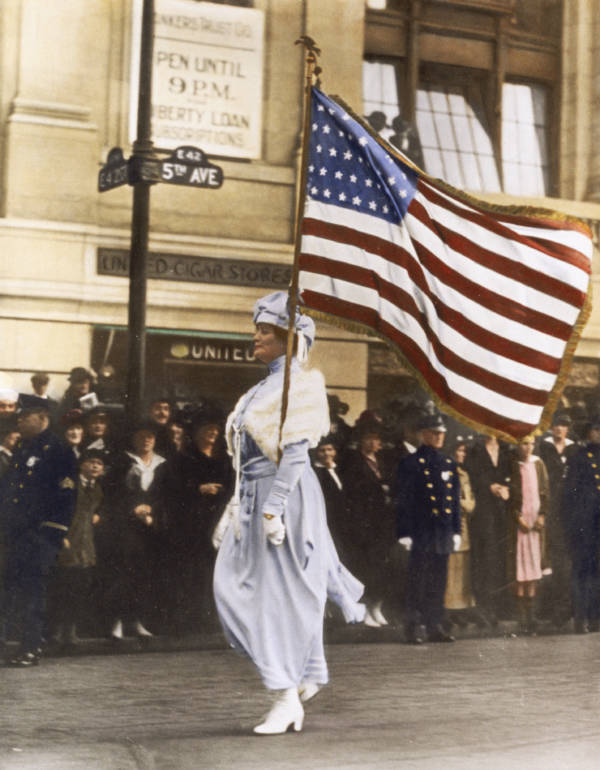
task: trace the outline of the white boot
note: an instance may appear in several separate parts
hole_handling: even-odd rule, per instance
[[[378,628],[382,626],[373,616],[371,611],[368,607],[365,614],[364,625],[369,627]]]
[[[382,601],[379,601],[372,607],[371,612],[372,617],[378,622],[380,626],[387,626],[388,622],[385,617],[382,613]]]
[[[304,711],[299,697],[297,688],[294,687],[279,691],[272,707],[268,714],[262,723],[254,727],[254,733],[266,735],[286,733],[291,724],[296,732],[301,731],[303,725]]]
[[[149,631],[142,625],[141,621],[137,620],[134,625],[134,631],[138,637],[151,637],[154,635]]]
[[[313,682],[307,681],[303,681],[298,688],[298,692],[301,702],[304,703],[312,699],[317,695],[321,688],[318,684]]]
[[[111,635],[113,639],[119,640],[123,639],[123,625],[121,620],[117,619],[114,623],[112,628]]]

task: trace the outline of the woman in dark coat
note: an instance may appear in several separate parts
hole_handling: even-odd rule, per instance
[[[348,513],[345,526],[337,526],[341,558],[348,568],[365,586],[365,601],[367,605],[365,625],[376,627],[388,625],[382,610],[383,601],[389,597],[392,580],[391,546],[395,542],[394,531],[394,516],[390,496],[391,469],[387,467],[381,455],[382,443],[382,424],[375,418],[367,414],[359,418],[355,427],[358,439],[358,448],[345,453],[342,475],[348,503]]]
[[[576,633],[598,632],[600,628],[600,425],[600,415],[591,419],[587,427],[587,444],[579,447],[568,463],[563,488],[561,514],[567,546],[571,557],[572,569],[574,628]]]
[[[109,604],[113,614],[112,637],[117,640],[123,638],[124,624],[129,624],[136,635],[141,637],[152,636],[142,623],[156,603],[156,589],[154,579],[160,535],[164,532],[164,513],[167,467],[165,459],[154,452],[156,437],[156,428],[150,421],[139,425],[133,432],[131,441],[132,449],[124,454],[115,461],[110,488],[113,502],[107,510],[107,534],[111,543],[112,582],[109,588]]]
[[[554,417],[550,435],[539,442],[539,455],[547,469],[550,487],[550,498],[546,526],[546,553],[552,573],[550,579],[550,589],[546,608],[555,626],[559,628],[565,625],[572,616],[571,577],[571,569],[570,556],[561,519],[561,509],[563,494],[563,484],[567,465],[579,447],[568,436],[572,421],[568,415],[559,413]]]
[[[498,613],[503,609],[502,602],[506,601],[507,573],[508,510],[507,506],[510,494],[511,459],[507,450],[495,437],[486,436],[483,441],[474,445],[468,454],[465,468],[470,478],[476,503],[471,526],[471,546],[473,577],[473,588],[476,599],[488,622],[496,626]]]
[[[188,426],[189,446],[177,459],[177,468],[173,475],[178,487],[169,496],[169,562],[168,566],[171,608],[171,622],[177,630],[190,630],[199,623],[216,622],[212,592],[212,575],[214,566],[215,552],[211,542],[211,536],[223,510],[233,491],[234,476],[232,466],[223,441],[224,414],[217,408],[206,406],[193,415]]]

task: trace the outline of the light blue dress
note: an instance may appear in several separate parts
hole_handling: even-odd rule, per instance
[[[364,588],[340,563],[327,526],[324,501],[318,480],[309,462],[308,439],[285,445],[279,466],[265,457],[244,426],[244,414],[252,400],[267,389],[282,389],[284,356],[269,364],[269,376],[245,394],[233,427],[240,429],[240,538],[236,538],[233,525],[228,528],[218,553],[214,575],[214,588],[217,610],[227,638],[233,647],[249,656],[257,667],[266,687],[273,690],[297,687],[303,680],[323,684],[329,680],[323,644],[323,617],[327,594],[340,605],[347,620],[361,620],[363,616],[357,604]],[[278,547],[269,543],[263,530],[263,512],[283,515],[286,531],[284,543]],[[292,378],[299,365],[293,360]]]

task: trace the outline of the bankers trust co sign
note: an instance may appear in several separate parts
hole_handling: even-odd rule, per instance
[[[262,10],[205,2],[192,2],[188,0],[155,0],[152,112],[152,136],[155,146],[162,149],[174,149],[183,145],[194,145],[202,148],[206,154],[242,158],[259,158],[261,153],[261,120],[262,108],[264,15]],[[130,121],[131,139],[135,137],[137,101],[137,69],[139,61],[139,30],[142,0],[134,0],[134,24],[132,40],[132,56]]]

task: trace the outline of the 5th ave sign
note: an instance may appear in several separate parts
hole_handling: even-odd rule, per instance
[[[209,162],[202,150],[187,145],[176,149],[169,158],[161,162],[161,180],[168,183],[216,189],[223,184],[223,173],[222,168]]]
[[[106,164],[99,170],[98,181],[98,191],[103,192],[127,184],[132,185],[140,181],[151,183],[163,182],[200,188],[219,189],[223,182],[223,172],[222,168],[210,162],[204,152],[198,148],[190,146],[178,147],[166,160],[155,160],[136,157],[124,158],[122,149],[118,147],[112,148],[108,154]]]

